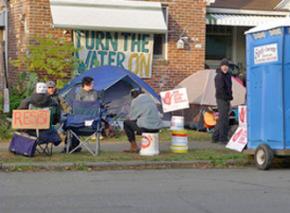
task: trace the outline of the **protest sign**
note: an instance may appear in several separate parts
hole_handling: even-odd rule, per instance
[[[189,108],[189,103],[188,99],[187,92],[186,88],[181,88],[177,89],[166,91],[160,93],[162,103],[163,111],[164,113],[183,109]]]
[[[13,110],[12,123],[12,128],[15,129],[49,129],[50,125],[50,111],[48,110]]]
[[[127,69],[131,71],[137,75],[142,78],[150,78],[152,74],[153,46],[153,34],[130,33],[112,32],[81,31],[74,31],[74,44],[78,51],[76,54],[76,56],[81,62],[80,66],[83,66],[83,70],[89,69],[93,67],[106,65],[115,66]]]

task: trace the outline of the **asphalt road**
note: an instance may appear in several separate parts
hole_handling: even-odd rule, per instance
[[[0,173],[0,213],[55,213],[59,212],[76,213],[145,213],[149,212],[156,213],[253,213],[286,213],[290,211],[290,173],[289,169],[281,170],[260,171],[254,169],[226,170],[158,170],[132,171],[77,172],[8,173]]]

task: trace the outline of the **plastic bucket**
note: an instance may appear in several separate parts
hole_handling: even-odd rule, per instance
[[[158,155],[159,153],[159,133],[142,133],[141,148],[139,154],[143,156],[149,156]]]
[[[188,136],[186,131],[184,130],[181,130],[177,131],[172,131],[172,142],[171,147],[170,147],[172,152],[177,153],[186,153],[188,150]]]
[[[171,121],[171,128],[169,129],[174,130],[183,130],[184,128],[184,117],[182,116],[172,116]]]
[[[173,153],[187,153],[188,151],[188,146],[179,146],[171,145],[170,148]]]

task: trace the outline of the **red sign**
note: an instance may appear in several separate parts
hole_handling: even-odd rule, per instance
[[[50,111],[48,110],[13,110],[12,123],[12,128],[15,129],[49,129],[50,125]]]

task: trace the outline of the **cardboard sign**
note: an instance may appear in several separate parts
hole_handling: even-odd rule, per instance
[[[50,127],[50,111],[48,110],[13,110],[12,123],[12,128],[15,129],[49,129]]]
[[[231,138],[229,142],[226,146],[226,148],[227,148],[238,151],[238,152],[242,152],[242,151],[245,147],[247,144],[247,128],[243,127],[238,127],[238,128],[234,134]]]
[[[239,116],[239,126],[242,127],[246,127],[247,125],[247,107],[245,106],[239,106],[238,110]]]
[[[160,93],[162,103],[163,111],[164,113],[173,111],[178,110],[189,108],[189,103],[188,99],[187,92],[186,88],[181,88],[177,89],[166,91]]]

